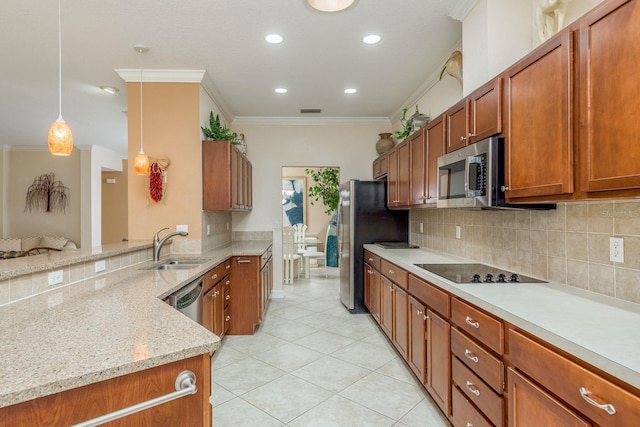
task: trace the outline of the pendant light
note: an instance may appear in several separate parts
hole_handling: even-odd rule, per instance
[[[143,101],[142,84],[143,80],[142,73],[142,64],[141,55],[145,53],[150,49],[143,45],[135,45],[134,50],[140,54],[140,82],[139,86],[140,90],[140,151],[136,156],[134,162],[134,170],[137,175],[148,175],[150,164],[148,156],[145,153],[143,147]]]
[[[306,4],[312,8],[319,11],[329,13],[342,11],[351,7],[354,6],[357,0],[305,0]]]
[[[53,122],[48,132],[48,147],[51,154],[61,156],[69,156],[73,149],[73,136],[71,130],[62,117],[62,55],[61,32],[61,8],[60,4],[61,0],[58,0],[58,26],[59,32],[58,36],[59,46],[59,71],[59,115],[56,121]]]

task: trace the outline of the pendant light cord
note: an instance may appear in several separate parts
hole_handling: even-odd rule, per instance
[[[59,115],[58,120],[62,120],[62,76],[61,78],[62,70],[62,54],[61,31],[61,0],[58,0],[58,28],[59,32],[58,36],[59,48],[59,103]]]
[[[139,88],[140,92],[140,152],[142,153],[144,152],[143,145],[143,98],[142,83],[143,79],[142,74],[142,54],[144,53],[141,49],[139,52],[140,82]]]

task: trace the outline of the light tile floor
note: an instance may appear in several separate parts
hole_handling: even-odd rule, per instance
[[[265,426],[289,426],[293,427],[314,426],[366,426],[429,427],[450,426],[406,367],[378,327],[368,314],[354,315],[349,313],[339,301],[338,269],[331,269],[327,279],[322,269],[312,270],[311,279],[295,281],[293,285],[284,285],[285,299],[272,299],[262,324],[253,336],[228,336],[223,339],[221,348],[214,355],[212,363],[212,391],[214,427]]]

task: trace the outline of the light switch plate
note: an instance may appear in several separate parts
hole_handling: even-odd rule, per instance
[[[624,242],[623,238],[610,237],[610,261],[615,262],[624,263]]]
[[[187,232],[188,234],[188,225],[176,225],[176,231],[179,232]]]

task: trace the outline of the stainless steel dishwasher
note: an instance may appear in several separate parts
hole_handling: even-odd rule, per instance
[[[202,324],[202,310],[203,300],[202,296],[203,292],[203,275],[197,279],[191,282],[173,294],[169,296],[170,305],[190,318],[200,324]]]

